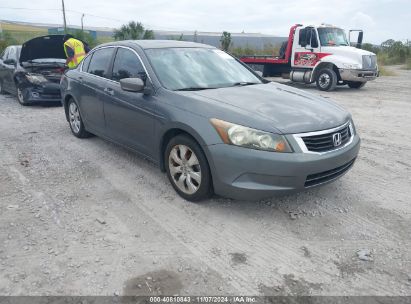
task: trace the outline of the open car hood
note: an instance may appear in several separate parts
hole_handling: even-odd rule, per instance
[[[26,42],[22,46],[21,52],[19,60],[20,63],[26,62],[31,60],[47,58],[60,59],[67,59],[64,50],[64,43],[65,39],[73,37],[69,35],[48,35],[46,36],[37,37]]]

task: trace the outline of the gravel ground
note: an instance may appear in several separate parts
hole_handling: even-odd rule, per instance
[[[362,140],[362,148],[354,168],[340,180],[318,189],[261,202],[242,202],[218,198],[195,204],[184,201],[174,192],[165,175],[149,162],[122,148],[96,137],[82,140],[71,135],[61,107],[21,107],[12,96],[0,96],[0,295],[152,295],[156,294],[181,295],[411,295],[411,142],[409,138],[411,127],[411,72],[395,68],[397,76],[380,78],[359,91],[342,87],[331,93],[321,93],[312,86],[297,86],[303,89],[333,99],[352,113]]]

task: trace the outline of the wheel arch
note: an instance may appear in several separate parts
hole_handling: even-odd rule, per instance
[[[72,99],[78,104],[76,100],[73,95],[69,94],[67,94],[62,98],[64,110],[67,122],[68,120],[69,122],[68,109],[68,102],[71,98]]]
[[[317,78],[320,71],[325,68],[328,68],[332,70],[336,73],[337,77],[337,81],[341,81],[341,78],[338,67],[333,63],[331,62],[320,61],[314,68],[314,69],[311,76],[310,82],[315,82],[315,81]]]
[[[200,145],[203,151],[209,166],[211,167],[210,160],[208,153],[204,147],[206,145],[204,141],[201,137],[195,130],[188,126],[181,124],[173,124],[168,127],[162,134],[160,137],[159,148],[159,163],[161,171],[166,172],[164,155],[167,145],[171,139],[179,135],[185,135],[191,138]]]

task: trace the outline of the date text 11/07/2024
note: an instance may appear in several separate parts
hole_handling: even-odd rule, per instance
[[[158,296],[154,297],[150,297],[149,300],[150,303],[208,303],[257,303],[257,297],[243,296],[197,296],[193,297],[189,296]]]

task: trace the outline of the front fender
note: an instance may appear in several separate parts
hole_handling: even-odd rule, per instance
[[[317,73],[323,68],[327,67],[336,70],[337,74],[339,74],[338,69],[340,69],[344,68],[344,64],[358,64],[358,62],[350,58],[338,55],[328,55],[321,60],[317,62],[313,69],[310,80],[310,82],[313,82],[316,78]]]

